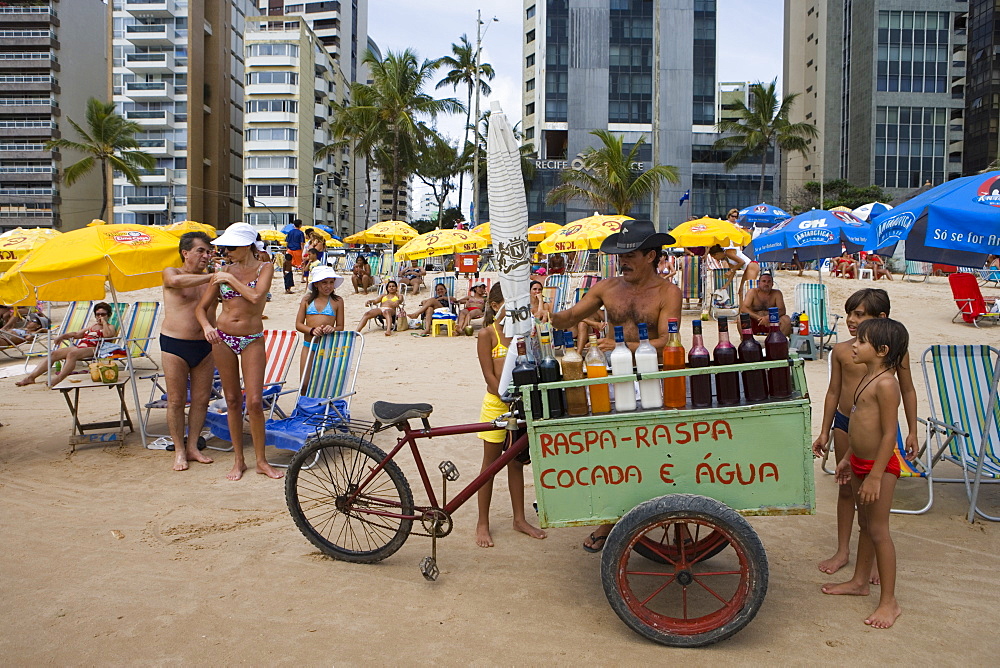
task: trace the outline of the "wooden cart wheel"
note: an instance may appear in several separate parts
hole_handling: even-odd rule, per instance
[[[606,596],[618,616],[633,630],[661,644],[678,647],[700,647],[726,639],[739,631],[753,619],[767,594],[768,566],[764,548],[752,527],[736,511],[713,499],[696,495],[674,494],[643,503],[628,512],[610,533],[602,556],[602,580]],[[656,560],[645,559],[638,546],[658,556]],[[711,549],[705,542],[716,534]],[[710,564],[705,554],[714,552]],[[704,544],[700,551],[693,548],[700,543]]]

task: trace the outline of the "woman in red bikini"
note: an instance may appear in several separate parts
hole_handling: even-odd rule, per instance
[[[245,393],[245,411],[249,420],[256,461],[256,472],[272,478],[280,478],[284,476],[267,462],[264,452],[265,429],[262,398],[264,371],[266,362],[262,318],[274,271],[273,263],[258,261],[255,256],[256,231],[247,223],[234,223],[213,244],[227,255],[230,262],[224,271],[215,273],[195,312],[207,341],[213,345],[214,359],[220,375],[227,407],[227,419],[235,456],[234,466],[226,478],[238,481],[247,469],[243,452],[243,421]],[[209,321],[209,308],[214,313],[221,299],[222,308],[214,328]],[[241,369],[243,378],[241,391]]]

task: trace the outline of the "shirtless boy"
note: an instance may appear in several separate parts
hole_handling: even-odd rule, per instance
[[[657,232],[651,220],[624,221],[620,232],[608,236],[602,244],[600,251],[618,255],[620,276],[599,281],[571,308],[553,313],[548,318],[556,329],[572,329],[583,320],[591,317],[603,306],[606,312],[608,325],[605,332],[612,333],[614,326],[623,325],[626,344],[634,351],[639,343],[637,323],[647,322],[650,343],[661,353],[666,344],[669,318],[681,318],[681,293],[678,286],[661,278],[656,271],[662,246],[674,243],[674,238],[668,234]],[[584,550],[598,553],[602,548],[613,525],[603,525],[594,530],[584,544]],[[597,343],[602,350],[609,351],[615,347],[614,339],[606,336]]]
[[[900,474],[899,464],[894,455],[897,426],[897,414],[900,401],[900,385],[893,372],[903,364],[908,349],[908,334],[903,324],[888,318],[873,318],[860,323],[852,348],[852,362],[866,370],[852,394],[851,421],[848,434],[849,446],[847,456],[838,463],[836,474],[839,485],[850,485],[857,503],[860,534],[855,574],[848,582],[826,584],[821,588],[825,594],[865,596],[869,595],[869,577],[874,562],[877,566],[881,583],[879,602],[874,612],[865,619],[865,624],[878,629],[890,628],[902,612],[894,594],[896,571],[896,553],[889,531],[889,517],[895,484]]]
[[[188,461],[212,463],[212,459],[199,452],[197,443],[204,424],[211,391],[214,367],[211,344],[206,341],[195,315],[195,308],[213,275],[205,272],[211,253],[211,239],[203,232],[188,232],[180,238],[179,250],[183,263],[182,267],[168,267],[162,271],[164,312],[160,341],[168,400],[167,412],[168,428],[175,446],[174,471],[188,470]],[[185,438],[185,407],[190,380],[190,404],[187,433]]]
[[[750,289],[744,297],[740,305],[740,312],[749,314],[751,318],[752,329],[754,334],[767,334],[769,330],[769,308],[778,307],[780,316],[779,329],[788,337],[791,333],[791,321],[787,314],[782,292],[777,289],[773,288],[773,275],[769,272],[762,272],[760,276],[757,287]]]
[[[853,363],[851,348],[855,338],[834,345],[830,360],[830,382],[824,405],[824,412],[819,435],[813,443],[814,456],[821,457],[829,450],[829,435],[832,426],[833,432],[835,459],[837,463],[844,459],[848,450],[848,431],[850,420],[850,399],[866,371],[864,367]],[[818,563],[818,570],[832,575],[849,562],[850,542],[855,510],[854,496],[849,486],[840,486],[838,490],[837,511],[837,549],[834,555]],[[856,335],[860,323],[872,319],[889,317],[890,301],[885,289],[866,288],[851,295],[845,304],[847,327],[852,336]],[[911,375],[908,352],[897,371],[908,430],[905,446],[908,453],[913,456],[917,447],[917,398]],[[871,571],[871,581],[874,585],[879,583],[877,571]]]

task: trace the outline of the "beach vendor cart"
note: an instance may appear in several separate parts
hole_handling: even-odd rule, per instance
[[[336,559],[361,563],[379,562],[396,552],[413,532],[432,538],[431,555],[421,562],[421,572],[429,581],[438,578],[437,540],[451,534],[453,513],[514,458],[530,454],[542,528],[615,524],[603,549],[601,575],[606,596],[616,614],[633,630],[661,644],[684,647],[704,646],[730,637],[751,622],[765,599],[768,585],[768,563],[763,545],[744,515],[778,516],[813,513],[815,504],[810,432],[810,407],[802,360],[793,359],[725,366],[725,373],[790,366],[793,392],[789,399],[698,409],[657,409],[550,419],[549,400],[568,387],[637,381],[635,375],[522,386],[519,392],[540,394],[540,412],[532,414],[530,401],[514,398],[513,412],[490,423],[430,427],[431,405],[374,402],[374,422],[316,423],[317,434],[292,458],[286,478],[286,501],[296,525],[315,546]],[[441,492],[437,495],[417,444],[421,439],[472,433],[500,427],[514,431],[513,444],[494,463],[449,499],[449,484],[460,477],[452,461],[440,462]],[[394,459],[405,449],[412,454],[424,496],[416,502],[408,480]],[[645,380],[717,373],[719,366],[642,374]],[[394,427],[403,433],[387,453],[373,443],[374,434]]]

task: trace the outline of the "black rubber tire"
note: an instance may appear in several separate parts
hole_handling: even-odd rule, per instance
[[[611,607],[624,623],[638,633],[660,644],[675,647],[703,647],[729,638],[747,625],[756,615],[766,596],[768,581],[768,565],[764,547],[751,525],[741,516],[726,505],[707,497],[685,494],[674,494],[647,501],[630,510],[615,526],[609,535],[602,555],[601,574],[603,586]],[[665,522],[686,522],[702,525],[724,534],[727,541],[723,547],[740,561],[741,574],[734,589],[732,609],[721,610],[699,619],[687,620],[660,614],[645,608],[646,601],[640,602],[631,589],[625,591],[622,583],[627,580],[627,567],[635,545],[645,532],[657,529]],[[643,620],[632,607],[642,608],[652,620]],[[679,575],[670,582],[681,586]],[[709,618],[712,627],[701,629]],[[700,593],[699,589],[690,585],[694,593]],[[668,584],[656,591],[665,591]]]
[[[296,525],[309,541],[327,555],[340,560],[358,563],[374,563],[389,557],[403,545],[410,533],[412,521],[344,511],[337,506],[337,498],[351,484],[359,484],[385,457],[385,453],[369,441],[347,434],[329,434],[310,441],[294,455],[287,470],[285,488],[286,504]],[[396,463],[390,460],[369,487],[381,499],[391,498],[391,510],[406,515],[413,515],[413,498],[408,482]],[[346,545],[352,541],[359,541],[365,544]],[[390,504],[371,504],[389,508]]]

